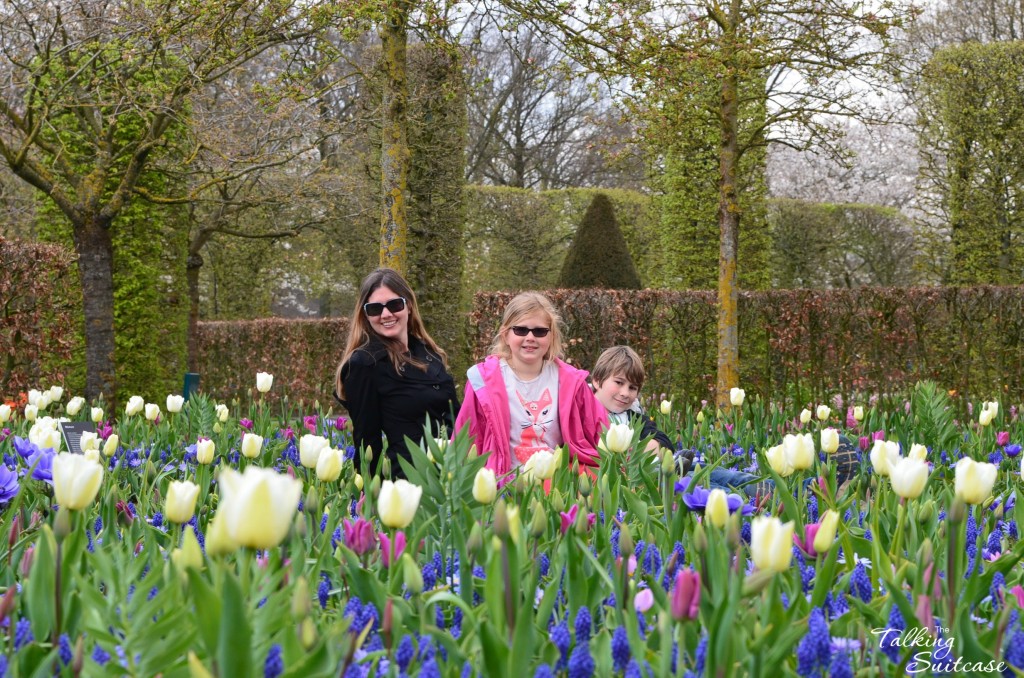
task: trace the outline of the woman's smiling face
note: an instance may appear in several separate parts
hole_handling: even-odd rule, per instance
[[[367,315],[370,326],[379,336],[400,340],[403,345],[408,347],[408,328],[410,312],[407,301],[401,311],[393,312],[385,307],[381,314],[376,316]],[[379,303],[384,304],[399,298],[398,294],[386,286],[383,285],[372,292],[367,299],[367,304]]]

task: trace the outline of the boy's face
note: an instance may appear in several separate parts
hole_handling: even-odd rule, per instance
[[[637,397],[639,388],[633,384],[622,374],[615,374],[596,385],[595,395],[607,411],[618,414],[628,410]]]

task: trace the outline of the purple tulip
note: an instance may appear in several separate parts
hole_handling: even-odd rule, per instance
[[[5,504],[11,501],[18,493],[20,489],[17,472],[9,470],[5,465],[0,464],[0,504]]]
[[[1010,439],[1010,435],[1008,431],[999,431],[996,436],[996,444],[999,446],[1005,446],[1009,444]]]
[[[354,522],[343,518],[344,538],[345,544],[358,555],[362,555],[372,550],[376,544],[373,527],[371,523],[363,518],[358,518]]]
[[[701,592],[701,582],[699,574],[689,569],[681,568],[677,573],[671,599],[671,611],[673,618],[679,621],[697,618],[699,612]]]
[[[396,531],[395,538],[393,544],[394,549],[392,552],[392,542],[386,533],[382,532],[378,534],[382,551],[382,562],[385,567],[389,567],[399,559],[403,552],[406,545],[406,537],[403,531]]]

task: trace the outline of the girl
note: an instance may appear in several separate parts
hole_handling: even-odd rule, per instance
[[[549,300],[538,292],[524,292],[514,297],[505,309],[500,327],[490,349],[492,355],[468,370],[464,401],[455,424],[457,431],[468,425],[468,433],[482,453],[491,453],[486,464],[499,475],[506,474],[523,464],[537,451],[567,444],[571,456],[583,466],[598,466],[597,446],[602,428],[608,426],[608,416],[587,385],[587,372],[574,368],[561,360],[562,346],[559,315]]]
[[[460,407],[453,379],[447,368],[447,357],[426,331],[418,310],[415,295],[403,277],[393,269],[381,268],[368,275],[362,283],[344,355],[336,373],[336,397],[348,411],[352,421],[354,442],[357,449],[372,449],[377,460],[382,456],[382,434],[387,440],[387,453],[393,474],[404,477],[397,457],[410,458],[404,437],[420,442],[424,436],[424,425],[428,418],[435,436],[452,429],[452,413]],[[358,470],[361,459],[357,456],[356,465]]]

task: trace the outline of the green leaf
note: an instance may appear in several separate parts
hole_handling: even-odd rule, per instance
[[[254,669],[251,651],[251,629],[248,616],[248,612],[239,582],[231,573],[227,573],[224,578],[222,590],[222,616],[221,614],[217,654],[219,670],[225,675],[231,674],[242,676],[254,675]]]
[[[31,621],[33,634],[38,639],[48,638],[51,634],[56,622],[55,602],[56,552],[56,541],[49,525],[44,525],[36,545],[33,563],[28,581],[24,585],[29,617]]]

